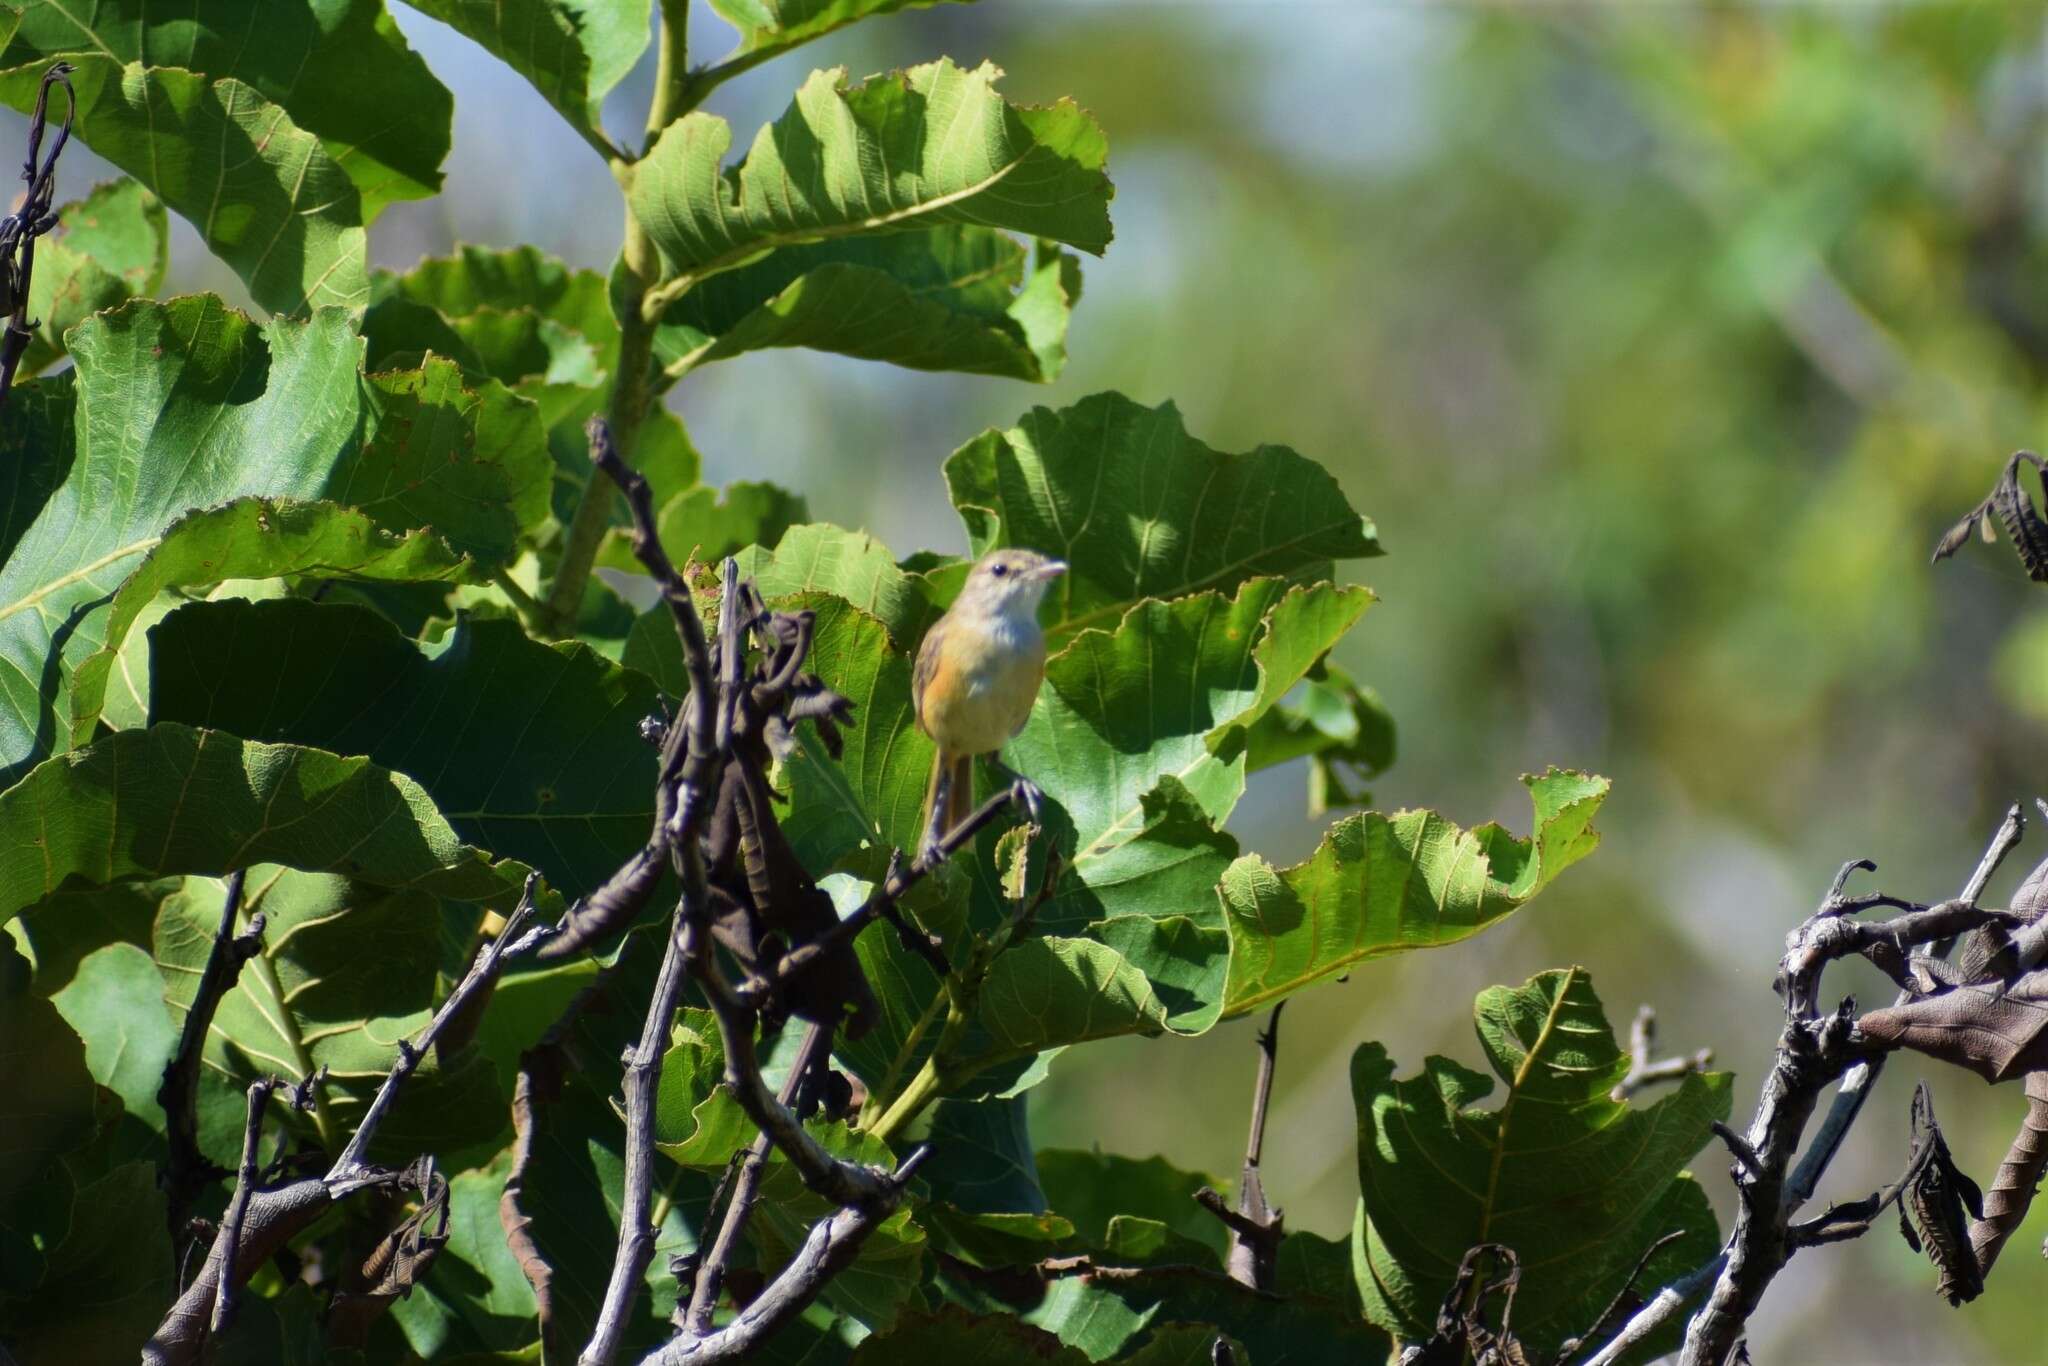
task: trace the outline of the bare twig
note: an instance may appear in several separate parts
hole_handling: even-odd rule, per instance
[[[363,1159],[399,1090],[416,1069],[419,1061],[452,1019],[462,1012],[470,998],[493,982],[504,963],[532,950],[554,932],[548,926],[524,927],[533,912],[540,875],[536,872],[528,875],[521,899],[498,938],[474,962],[420,1034],[412,1041],[399,1040],[397,1057],[358,1126],[324,1180],[339,1195],[365,1176],[373,1175]]]
[[[770,975],[752,977],[732,988],[743,1003],[756,1007],[771,999],[781,984],[847,944],[878,918],[888,919],[896,912],[897,902],[935,868],[963,848],[1006,810],[1028,808],[1028,784],[1019,781],[983,802],[931,848],[923,852],[905,868],[898,850],[884,879],[864,903],[823,934],[783,955]],[[907,947],[920,954],[942,979],[952,970],[943,950],[920,930],[905,923],[897,926]]]
[[[1620,1104],[1650,1085],[1682,1079],[1686,1076],[1705,1072],[1712,1062],[1713,1050],[1704,1047],[1688,1057],[1676,1056],[1660,1060],[1652,1060],[1656,1028],[1656,1015],[1653,1008],[1645,1004],[1640,1006],[1631,1028],[1630,1066],[1622,1079],[1611,1091],[1611,1099]]]
[[[1879,1054],[1854,1064],[1844,1076],[1825,1119],[1787,1186],[1787,1217],[1810,1199],[1861,1111],[1883,1068],[1885,1055]],[[2020,841],[2026,823],[2018,803],[2011,804],[1956,900],[1974,906],[2003,860]],[[1896,1003],[1903,1005],[1911,993],[1902,988]]]
[[[1614,1366],[1657,1333],[1687,1306],[1717,1280],[1727,1262],[1727,1255],[1724,1251],[1698,1268],[1661,1289],[1625,1323],[1619,1332],[1597,1353],[1585,1362],[1583,1366]]]
[[[642,1359],[641,1366],[698,1366],[747,1360],[756,1348],[815,1299],[832,1277],[851,1263],[869,1234],[892,1213],[911,1177],[930,1151],[921,1147],[907,1157],[872,1200],[844,1207],[816,1223],[788,1265],[724,1327],[704,1336],[680,1335]]]
[[[1636,1283],[1658,1253],[1685,1235],[1682,1229],[1664,1234],[1652,1243],[1642,1254],[1627,1278],[1590,1328],[1582,1335],[1568,1339],[1559,1345],[1553,1361],[1555,1366],[1563,1366],[1587,1343],[1598,1341],[1607,1328],[1620,1314],[1634,1292]]]
[[[1277,1059],[1277,1027],[1284,1001],[1274,1007],[1257,1039],[1260,1055],[1248,1138],[1236,1206],[1233,1210],[1214,1189],[1201,1187],[1194,1198],[1231,1229],[1226,1267],[1231,1278],[1254,1290],[1274,1290],[1279,1246],[1284,1236],[1283,1213],[1269,1204],[1263,1188],[1261,1166],[1264,1130]]]
[[[0,220],[0,312],[11,313],[0,341],[0,407],[9,397],[21,358],[32,341],[35,322],[28,318],[34,266],[35,240],[56,226],[57,216],[53,210],[56,164],[68,142],[76,109],[76,95],[68,78],[76,68],[59,60],[44,72],[31,116],[23,178],[27,188],[16,212]],[[65,116],[47,155],[38,161],[47,125],[47,104],[52,86],[62,84],[68,101]]]
[[[235,930],[245,884],[245,871],[238,870],[228,875],[221,917],[192,1001],[188,1007],[177,1048],[165,1065],[156,1100],[166,1116],[169,1151],[163,1174],[169,1222],[174,1249],[185,1242],[185,1222],[193,1196],[204,1186],[226,1174],[204,1156],[197,1144],[196,1092],[205,1040],[221,1001],[232,987],[242,966],[261,949],[265,917],[256,915],[247,931],[237,937]]]
[[[628,1314],[640,1291],[642,1278],[654,1252],[655,1232],[651,1225],[654,1105],[684,978],[685,963],[684,936],[689,932],[684,903],[679,900],[653,994],[638,1041],[625,1059],[626,1139],[619,1240],[610,1277],[596,1324],[579,1359],[583,1366],[606,1366],[614,1357],[626,1331]]]
[[[698,1337],[711,1333],[712,1319],[730,1258],[752,1212],[772,1145],[765,1128],[745,1153],[716,1238],[698,1266],[692,1293],[678,1308],[679,1325]],[[778,1099],[786,1106],[793,1106],[809,1080],[810,1073],[829,1058],[830,1030],[816,1022],[809,1025]],[[713,1208],[719,1203],[714,1195]]]
[[[270,1094],[278,1084],[275,1079],[265,1078],[251,1084],[247,1092],[247,1106],[243,1144],[236,1184],[219,1232],[220,1259],[225,1266],[236,1262],[250,1201],[257,1181],[258,1158],[265,1110]],[[208,1331],[215,1338],[227,1330],[235,1311],[235,1293],[239,1286],[238,1278],[221,1275],[217,1278]]]

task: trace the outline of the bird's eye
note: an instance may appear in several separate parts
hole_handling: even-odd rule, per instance
[[[999,563],[991,566],[991,573],[997,577],[1002,577],[1008,574],[1008,566],[1004,564]]]

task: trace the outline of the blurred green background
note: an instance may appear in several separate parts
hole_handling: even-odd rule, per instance
[[[1528,827],[1518,774],[1556,762],[1612,775],[1603,849],[1509,924],[1458,948],[1373,964],[1287,1008],[1265,1170],[1292,1226],[1344,1233],[1357,1195],[1348,1055],[1377,1037],[1411,1070],[1429,1050],[1479,1062],[1468,1009],[1476,990],[1569,962],[1587,964],[1617,1026],[1650,1001],[1672,1050],[1709,1046],[1738,1073],[1737,1118],[1746,1118],[1779,1020],[1769,983],[1783,939],[1846,858],[1875,858],[1881,887],[1923,900],[1954,893],[2009,800],[2048,791],[2048,603],[2001,545],[1928,567],[1937,534],[1984,493],[2010,450],[2048,440],[2048,9],[2039,4],[1429,4],[1328,0],[990,0],[876,21],[763,67],[716,93],[742,147],[811,67],[846,64],[858,75],[943,54],[1005,66],[1011,96],[1077,99],[1111,135],[1117,242],[1087,273],[1066,375],[1047,391],[780,350],[704,369],[673,396],[716,480],[771,477],[807,492],[815,516],[870,529],[897,551],[965,548],[938,472],[945,455],[983,427],[1105,388],[1179,403],[1194,434],[1225,450],[1283,442],[1330,466],[1390,549],[1361,576],[1383,595],[1340,659],[1382,693],[1400,722],[1400,755],[1376,802]],[[608,267],[620,230],[611,178],[532,90],[444,27],[394,5],[401,26],[458,100],[446,195],[390,209],[371,232],[375,261],[399,268],[458,243],[537,243],[579,265]],[[1798,1258],[1753,1326],[1758,1361],[2040,1361],[2045,1207],[2015,1239],[1982,1301],[1954,1313],[1934,1297],[1934,1273],[1889,1231]],[[1197,1040],[1125,1041],[1070,1052],[1033,1096],[1036,1137],[1235,1173],[1255,1064],[1250,1021]],[[1866,1195],[1903,1160],[1911,1084],[1926,1074],[1958,1158],[1988,1179],[2023,1108],[2020,1094],[1904,1060],[1893,1068],[1823,1198]],[[1232,824],[1247,847],[1292,862],[1316,843],[1300,771],[1262,774]],[[172,287],[241,292],[179,223]],[[613,129],[635,130],[652,59],[614,98]],[[2048,849],[2038,818],[1998,893]],[[700,4],[692,36],[713,57],[727,32]],[[60,199],[108,172],[74,152]],[[1731,1203],[1720,1156],[1699,1164],[1726,1222]],[[1835,984],[1876,1002],[1890,986],[1843,971]]]

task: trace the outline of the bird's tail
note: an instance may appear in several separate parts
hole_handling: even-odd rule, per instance
[[[942,750],[935,758],[925,804],[925,843],[934,843],[959,824],[972,810],[973,784],[973,755],[948,756]],[[945,797],[944,810],[937,809],[942,777],[950,769],[952,777]]]

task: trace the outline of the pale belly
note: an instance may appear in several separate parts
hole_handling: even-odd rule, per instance
[[[947,641],[945,669],[957,685],[944,691],[944,699],[928,698],[925,719],[932,735],[948,752],[978,754],[997,751],[1019,732],[1028,718],[1043,676],[1044,640],[1034,632],[1035,638],[1008,638]]]

